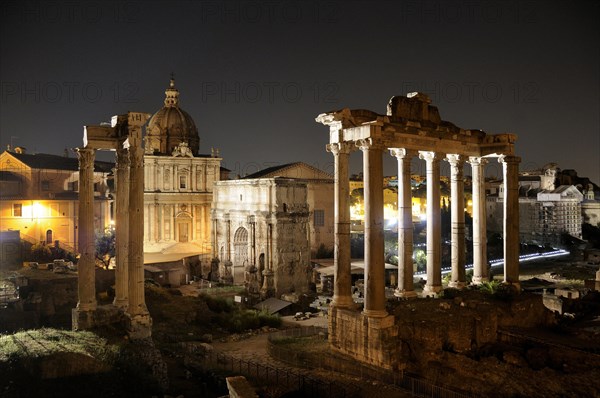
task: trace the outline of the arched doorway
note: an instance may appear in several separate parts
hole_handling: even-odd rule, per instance
[[[234,282],[234,284],[239,284],[243,283],[244,279],[244,266],[247,265],[248,255],[248,232],[245,228],[241,227],[236,230],[234,235],[233,244],[233,264],[232,271]]]
[[[248,260],[248,231],[243,227],[239,227],[236,231],[234,235],[234,257],[233,262],[234,266],[243,266],[244,262]]]
[[[50,229],[49,228],[46,232],[46,244],[52,244],[53,242],[53,231]]]
[[[181,211],[176,217],[176,240],[181,243],[185,243],[193,239],[191,235],[191,228],[193,220],[191,214],[186,211],[185,205],[181,205]]]

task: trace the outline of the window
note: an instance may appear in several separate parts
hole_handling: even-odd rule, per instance
[[[48,191],[50,188],[50,182],[48,180],[45,180],[41,181],[41,189],[44,191]]]
[[[179,177],[179,181],[180,189],[186,189],[187,183],[186,178],[187,177],[182,175],[182,176]]]
[[[13,216],[16,217],[22,217],[22,204],[13,204]]]
[[[314,213],[314,226],[324,226],[324,210],[315,210]]]
[[[74,192],[78,191],[78,181],[74,181],[72,182],[68,182],[68,190],[70,191],[74,191]]]

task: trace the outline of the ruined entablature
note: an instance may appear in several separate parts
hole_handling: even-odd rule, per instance
[[[402,148],[418,150],[425,148],[436,152],[460,154],[466,156],[488,156],[500,154],[514,154],[514,146],[517,136],[513,134],[502,134],[488,135],[483,130],[475,129],[463,129],[450,122],[441,119],[437,107],[430,105],[431,101],[428,96],[422,93],[410,93],[405,96],[395,96],[390,99],[387,106],[387,113],[383,115],[364,109],[357,109],[351,110],[347,108],[337,111],[320,114],[315,121],[330,126],[330,143],[353,142],[370,138],[381,140],[386,148]]]

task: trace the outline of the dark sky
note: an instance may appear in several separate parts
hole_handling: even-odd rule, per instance
[[[563,169],[572,169],[600,184],[600,23],[600,2],[594,1],[353,1],[283,1],[178,1],[2,2],[0,62],[1,86],[0,145],[25,146],[29,151],[62,154],[65,147],[81,146],[82,126],[110,120],[110,116],[131,110],[153,113],[161,107],[171,71],[175,73],[181,107],[191,114],[199,128],[202,153],[209,153],[211,147],[219,147],[226,167],[241,175],[275,164],[301,160],[331,172],[332,156],[324,151],[329,129],[313,121],[319,113],[340,108],[365,108],[384,114],[389,97],[418,90],[429,94],[444,118],[464,128],[478,128],[490,133],[512,132],[518,135],[517,152],[523,159],[520,169],[532,169],[554,161]],[[386,174],[395,174],[393,158],[385,157]],[[353,154],[353,172],[360,169],[360,154]]]

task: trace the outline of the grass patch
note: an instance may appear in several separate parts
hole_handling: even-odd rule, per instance
[[[57,353],[62,353],[66,352],[84,354],[106,363],[112,363],[116,360],[118,353],[118,347],[108,344],[106,340],[90,332],[84,331],[75,332],[48,328],[29,330],[10,335],[0,335],[0,362],[12,362],[26,359],[39,358]]]

